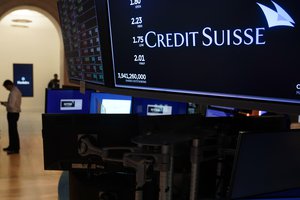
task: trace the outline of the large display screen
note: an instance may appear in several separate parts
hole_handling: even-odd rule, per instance
[[[267,102],[281,102],[295,104],[300,104],[300,61],[299,57],[300,47],[300,30],[299,26],[300,20],[300,1],[292,0],[234,0],[230,1],[216,0],[207,1],[197,0],[182,1],[178,0],[168,0],[164,1],[158,0],[107,0],[109,13],[113,59],[115,86],[121,88],[137,89],[185,94],[200,95],[208,97],[223,97],[240,100],[257,100]]]
[[[59,0],[58,3],[59,13],[62,31],[66,57],[68,66],[68,74],[70,80],[74,80],[83,81],[100,84],[104,84],[104,74],[102,54],[102,49],[100,41],[100,31],[101,29],[98,14],[99,1],[93,0],[78,1],[76,0]]]

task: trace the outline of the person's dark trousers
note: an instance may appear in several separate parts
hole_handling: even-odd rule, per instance
[[[9,140],[9,148],[10,150],[19,151],[20,148],[19,137],[18,131],[17,124],[19,117],[19,113],[12,113],[8,112],[7,115],[8,124]]]

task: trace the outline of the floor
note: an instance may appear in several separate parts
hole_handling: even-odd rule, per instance
[[[18,154],[8,155],[1,149],[7,146],[8,142],[6,118],[6,114],[1,111],[0,114],[0,185],[0,200],[53,200],[58,199],[58,183],[61,172],[59,171],[45,171],[43,164],[43,150],[41,128],[41,113],[37,112],[23,112],[19,121],[19,130],[21,146],[20,153]]]

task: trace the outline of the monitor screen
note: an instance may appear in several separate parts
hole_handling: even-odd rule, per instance
[[[133,0],[129,1],[119,0],[107,0],[108,3],[115,84],[116,88],[123,88],[167,92],[188,95],[199,95],[205,97],[223,98],[228,99],[283,103],[299,105],[300,101],[299,57],[300,47],[300,26],[299,1],[291,0],[252,0],[242,1],[238,0],[228,1],[217,0],[207,1],[191,0],[185,1],[177,0],[169,1],[153,0],[149,1]]]
[[[259,195],[265,195],[260,197],[266,198],[275,194],[274,192],[286,191],[291,189],[300,188],[300,183],[298,178],[300,175],[300,170],[299,172],[300,164],[299,154],[300,148],[300,132],[298,131],[292,132],[284,131],[281,132],[242,133],[239,138],[238,146],[235,160],[231,186],[230,189],[230,199],[237,199],[254,197],[259,197]]]
[[[62,32],[68,71],[69,80],[82,81],[104,85],[106,82],[105,77],[106,73],[104,68],[105,58],[108,58],[105,52],[109,52],[109,50],[105,50],[104,46],[108,47],[110,45],[105,45],[106,40],[100,41],[103,35],[102,34],[106,28],[102,21],[105,17],[101,17],[104,13],[99,11],[105,7],[101,6],[102,2],[94,0],[77,1],[75,0],[58,0],[58,8]]]
[[[79,90],[63,89],[46,89],[45,114],[46,113],[89,113],[90,105],[90,99],[91,93],[94,91],[90,90],[86,90],[85,93],[81,93]]]
[[[104,93],[97,93],[95,92],[91,94],[90,107],[90,113],[111,114],[130,114],[131,112],[132,97],[130,96],[112,94]]]
[[[166,115],[170,115],[187,114],[187,103],[170,101],[154,99],[144,98],[133,98],[133,113],[142,116],[147,116]]]
[[[234,116],[236,112],[234,108],[229,107],[215,106],[208,106],[206,110],[206,117],[232,117]]]

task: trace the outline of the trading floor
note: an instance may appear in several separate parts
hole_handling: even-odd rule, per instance
[[[7,155],[2,149],[7,146],[8,142],[5,119],[6,113],[1,112],[0,141],[0,185],[0,200],[53,200],[58,199],[58,183],[61,172],[59,171],[45,171],[44,169],[42,144],[41,123],[41,113],[37,112],[28,112],[24,111],[21,115],[19,127],[21,145],[20,154]]]

